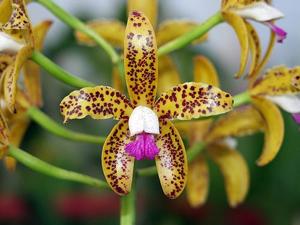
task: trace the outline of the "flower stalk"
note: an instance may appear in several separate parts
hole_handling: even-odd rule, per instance
[[[103,144],[105,140],[105,137],[95,136],[81,133],[72,131],[60,125],[54,121],[36,107],[30,107],[27,112],[29,117],[34,121],[37,123],[46,130],[58,136],[62,137],[66,139],[75,141],[92,143],[97,144]]]
[[[35,171],[46,175],[52,177],[63,180],[73,181],[91,186],[102,189],[108,187],[108,185],[104,181],[90,177],[89,176],[74,172],[59,168],[43,161],[33,156],[26,152],[11,145],[9,147],[8,154],[19,162],[31,169]]]
[[[64,83],[76,88],[80,88],[90,86],[94,86],[96,85],[92,83],[84,80],[73,75],[63,69],[53,62],[48,58],[41,53],[37,51],[34,51],[31,57],[31,59],[45,69],[50,75],[63,82]]]
[[[186,46],[187,45],[196,39],[204,35],[211,29],[217,25],[223,22],[224,20],[221,13],[219,11],[213,15],[207,19],[207,20],[191,31],[169,42],[162,46],[158,49],[158,56],[166,55],[167,54]]]
[[[136,205],[135,207],[136,199],[136,186],[135,188],[136,182],[133,182],[132,184],[132,188],[130,193],[126,195],[121,197],[120,221],[120,225],[134,225],[135,223],[135,215]]]

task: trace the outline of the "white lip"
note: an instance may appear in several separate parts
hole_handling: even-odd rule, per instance
[[[5,51],[7,51],[18,52],[24,45],[16,41],[11,38],[6,34],[4,32],[0,32],[0,52]]]
[[[284,110],[290,113],[299,113],[300,111],[300,95],[280,95],[278,96],[266,96],[266,98],[278,105]]]
[[[284,14],[282,12],[268,4],[264,2],[257,2],[239,9],[232,9],[232,10],[235,14],[239,15],[244,18],[252,19],[260,22],[264,22],[272,20],[280,19],[280,18],[284,17]]]
[[[152,134],[159,134],[159,123],[157,115],[150,108],[143,106],[137,106],[133,111],[130,116],[129,121],[129,126],[130,136],[133,136],[141,133],[144,132]]]

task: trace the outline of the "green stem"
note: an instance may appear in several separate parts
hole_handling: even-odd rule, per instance
[[[94,178],[78,173],[62,169],[45,162],[33,156],[26,152],[11,145],[9,147],[9,155],[14,158],[19,162],[33,170],[40,173],[59,179],[64,180],[72,181],[89,185],[94,187],[101,188],[108,188],[108,187],[107,183],[101,180]]]
[[[84,23],[77,18],[67,12],[59,6],[55,4],[52,0],[34,0],[39,3],[45,7],[61,20],[66,24],[73,28],[74,29],[82,32],[88,36],[92,39],[109,55],[111,59],[114,64],[118,64],[120,60],[120,58],[118,54],[110,44],[97,33],[84,24]]]
[[[41,53],[36,51],[33,53],[31,57],[32,60],[41,66],[51,75],[57,79],[71,86],[78,88],[80,88],[92,86],[97,86],[94,84],[79,78],[71,74],[63,69],[53,62],[48,58]]]
[[[120,225],[134,225],[135,223],[135,215],[136,191],[136,186],[134,181],[133,180],[131,192],[125,196],[122,196],[121,199]]]
[[[181,36],[169,42],[162,46],[158,49],[158,54],[159,56],[164,55],[181,48],[187,45],[196,39],[202,36],[215,26],[222,22],[223,22],[223,18],[221,12],[218,12],[209,18],[204,22],[189,32],[184,34]]]
[[[30,118],[37,123],[42,127],[48,131],[56,135],[67,139],[81,142],[85,142],[99,144],[103,144],[105,140],[105,137],[95,136],[72,131],[58,124],[37,108],[33,107],[30,107],[27,112]]]
[[[243,92],[234,96],[234,108],[241,106],[241,105],[249,103],[251,101],[251,97],[249,93],[250,92],[244,91],[246,92]]]

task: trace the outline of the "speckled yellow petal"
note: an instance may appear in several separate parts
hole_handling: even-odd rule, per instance
[[[200,206],[205,203],[207,198],[209,187],[209,172],[207,163],[203,156],[202,156],[193,161],[189,166],[189,174],[188,178],[186,191],[189,204],[193,207],[197,207]]]
[[[177,198],[182,192],[186,184],[187,179],[188,167],[187,158],[184,145],[180,136],[177,130],[171,122],[167,121],[161,121],[160,124],[160,133],[157,137],[156,144],[160,151],[159,152],[155,159],[158,173],[161,185],[164,193],[168,198],[173,199]]]
[[[166,92],[162,94],[156,102],[154,108],[158,116],[162,119],[170,119],[189,120],[194,118],[198,118],[204,116],[210,116],[224,113],[232,109],[233,100],[231,95],[223,91],[216,87],[202,83],[190,82],[181,84],[174,87]]]
[[[245,23],[243,19],[239,16],[233,13],[229,12],[223,12],[223,16],[226,22],[228,22],[236,32],[240,45],[241,49],[240,58],[240,66],[239,70],[234,77],[238,78],[242,76],[246,68],[249,52],[249,40],[247,28]]]
[[[294,74],[294,70],[293,68],[289,69],[287,67],[283,66],[278,66],[268,70],[260,79],[255,82],[251,90],[250,89],[250,93],[252,96],[261,95],[267,95],[271,96],[287,94],[295,94],[299,93],[299,89],[292,85],[292,82]]]
[[[270,57],[273,49],[275,45],[276,41],[276,35],[275,33],[271,31],[270,34],[270,38],[268,46],[264,55],[261,60],[259,64],[252,73],[250,73],[248,77],[247,77],[249,81],[249,87],[252,87],[253,83],[255,83],[255,82],[257,78],[260,74],[263,69],[269,60]]]
[[[284,122],[280,111],[276,105],[269,101],[265,99],[256,97],[252,99],[254,105],[261,114],[264,119],[265,123],[265,128],[264,147],[262,153],[257,161],[258,166],[263,166],[267,164],[275,158],[279,151],[284,137]]]
[[[9,156],[5,156],[4,159],[4,164],[6,169],[10,172],[14,172],[16,167],[16,160],[13,158]]]
[[[292,84],[295,88],[300,89],[300,66],[293,68],[293,71]]]
[[[158,89],[157,93],[159,95],[165,91],[181,83],[180,77],[175,64],[169,56],[161,56],[159,59],[159,66]]]
[[[194,59],[194,82],[200,82],[212,85],[218,87],[219,85],[219,81],[218,74],[213,64],[207,57],[203,56],[196,56]]]
[[[108,184],[109,184],[113,191],[120,195],[125,195],[129,193],[131,189],[132,180],[133,176],[134,158],[128,155],[125,151],[125,147],[130,141],[128,123],[127,121],[121,120],[114,127],[107,138],[104,144],[102,152],[102,169]]]
[[[133,11],[139,11],[143,12],[147,16],[153,27],[156,27],[157,19],[158,4],[157,0],[128,0],[127,5],[128,3],[128,15]]]
[[[5,101],[7,102],[8,109],[12,112],[16,111],[15,110],[15,101],[18,77],[19,77],[20,71],[26,60],[30,57],[32,50],[33,49],[29,46],[24,46],[17,54],[15,60],[12,64],[7,67],[3,73],[4,81],[3,85]]]
[[[7,121],[3,113],[2,112],[1,110],[0,113],[0,143],[4,145],[7,145],[9,143],[8,138],[9,134],[9,130],[8,126]],[[0,155],[2,155],[1,152]]]
[[[123,48],[125,31],[125,24],[117,20],[95,20],[87,23],[87,26],[92,29],[103,38],[112,45],[118,48]],[[95,41],[80,31],[76,31],[75,35],[77,40],[79,43],[91,46],[95,46],[96,45]]]
[[[156,33],[157,42],[158,46],[160,46],[167,43],[168,42],[173,40],[180,36],[189,32],[195,28],[199,24],[195,22],[191,21],[183,20],[169,20],[160,24]],[[207,34],[193,41],[193,44],[197,44],[201,43],[206,40],[207,40],[208,35]]]
[[[251,24],[246,21],[245,22],[245,23],[247,27],[249,39],[249,45],[251,53],[251,62],[249,72],[250,75],[254,73],[260,62],[261,56],[261,46],[259,37],[255,29]]]
[[[243,136],[252,134],[256,132],[264,129],[264,121],[262,117],[258,111],[254,107],[250,106],[245,106],[236,109],[230,112],[223,116],[214,123],[210,130],[205,138],[206,142],[214,142],[215,140],[224,138],[232,136]]]
[[[12,64],[14,60],[14,56],[9,54],[1,54],[0,52],[0,76],[2,76],[2,74],[7,67],[11,64]]]
[[[132,111],[132,107],[131,104],[124,94],[122,94],[118,91],[110,87],[104,86],[93,87],[83,88],[79,90],[72,92],[61,101],[60,105],[60,109],[61,113],[64,117],[65,122],[70,119],[81,119],[89,115],[94,119],[106,119],[110,118],[119,119],[128,119]]]
[[[208,152],[212,159],[218,166],[224,178],[224,182],[227,195],[228,201],[231,207],[235,207],[242,202],[243,202],[247,194],[249,187],[249,173],[247,163],[239,152],[225,145],[208,145]]]
[[[33,61],[27,60],[25,64],[24,65],[24,83],[26,91],[26,93],[29,98],[28,98],[33,105],[36,106],[40,107],[42,104],[41,84],[40,83],[40,67],[35,63]],[[35,50],[41,50],[43,46],[44,40],[49,29],[52,23],[51,21],[44,21],[39,24],[33,28]]]
[[[147,17],[142,13],[137,11],[133,11],[128,18],[124,43],[124,64],[127,87],[128,92],[132,103],[135,107],[137,104],[147,106],[151,108],[155,100],[157,88],[158,70],[157,49],[155,37],[153,29]]]

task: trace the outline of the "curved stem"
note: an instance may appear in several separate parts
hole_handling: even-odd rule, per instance
[[[73,28],[74,29],[82,32],[88,36],[92,39],[109,55],[111,59],[114,64],[118,64],[120,60],[120,58],[118,54],[110,44],[98,34],[87,26],[81,21],[57,5],[51,0],[34,0],[39,3],[45,7],[61,20],[66,24]]]
[[[125,196],[122,196],[121,199],[120,225],[134,225],[135,223],[135,213],[136,191],[135,182],[133,182],[131,191],[130,192],[130,193]]]
[[[103,144],[105,140],[105,137],[95,136],[72,131],[62,126],[54,121],[36,107],[30,107],[27,112],[30,118],[37,123],[42,127],[48,131],[56,135],[70,140],[79,141],[98,144]]]
[[[223,18],[221,12],[218,12],[209,18],[204,22],[189,32],[184,34],[181,36],[169,42],[162,46],[158,49],[158,54],[159,56],[164,55],[181,48],[187,45],[196,39],[202,36],[215,26],[222,22],[223,22]]]
[[[246,92],[243,92],[234,96],[234,108],[241,106],[241,105],[249,103],[251,101],[251,97],[248,91],[244,91]]]
[[[89,185],[94,187],[101,188],[108,188],[108,187],[107,183],[101,180],[94,178],[78,173],[59,168],[43,161],[33,156],[26,152],[11,145],[9,147],[8,154],[19,162],[33,170],[40,173],[59,179],[65,180],[72,181]]]
[[[53,62],[48,58],[41,53],[37,51],[34,51],[31,57],[31,59],[42,67],[51,75],[57,79],[71,86],[78,88],[80,88],[92,86],[96,86],[96,85],[92,83],[79,78],[71,74],[63,69]]]

